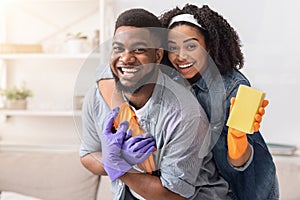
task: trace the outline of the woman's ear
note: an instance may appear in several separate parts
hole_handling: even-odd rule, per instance
[[[160,48],[156,50],[156,63],[161,63],[161,62],[163,58],[164,50],[161,48]]]

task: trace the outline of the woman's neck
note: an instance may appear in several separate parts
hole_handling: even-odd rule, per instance
[[[198,72],[196,75],[189,79],[187,79],[190,84],[193,84],[202,78],[201,74]]]

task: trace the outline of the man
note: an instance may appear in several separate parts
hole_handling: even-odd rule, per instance
[[[207,152],[207,146],[202,142],[209,140],[208,129],[208,121],[202,108],[192,94],[184,88],[173,81],[159,70],[159,64],[163,57],[161,25],[156,16],[142,9],[131,9],[121,14],[116,21],[115,31],[113,40],[110,67],[118,89],[122,92],[122,96],[135,112],[141,127],[155,139],[157,151],[153,154],[157,171],[152,174],[145,173],[135,165],[144,160],[153,149],[149,148],[140,152],[147,154],[140,160],[133,156],[132,163],[124,154],[123,148],[133,145],[127,145],[127,141],[135,139],[128,133],[128,123],[122,122],[117,131],[113,131],[113,122],[119,110],[114,108],[110,113],[109,104],[104,102],[105,97],[99,93],[99,88],[104,85],[99,84],[86,95],[83,110],[83,132],[81,150],[81,160],[84,166],[93,173],[100,175],[108,174],[112,182],[112,189],[115,195],[115,199],[201,199],[227,199],[228,186],[215,170],[211,152]],[[142,149],[142,143],[151,144],[149,137],[140,137],[137,149]],[[108,121],[105,120],[108,115]]]

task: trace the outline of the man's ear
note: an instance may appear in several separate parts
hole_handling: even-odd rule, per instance
[[[156,50],[156,63],[161,63],[161,62],[163,58],[164,50],[161,48],[157,49]]]

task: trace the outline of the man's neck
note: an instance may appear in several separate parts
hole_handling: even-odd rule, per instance
[[[140,90],[136,92],[132,94],[133,93],[124,93],[124,95],[128,100],[131,106],[132,105],[137,110],[143,107],[151,97],[155,87],[155,83],[153,83],[145,85],[139,89]]]
[[[140,89],[133,93],[127,92],[123,92],[124,96],[126,97],[130,104],[132,106],[137,110],[143,107],[151,97],[153,93],[155,87],[159,74],[159,70],[154,70],[152,76]]]

